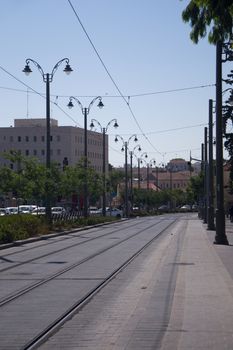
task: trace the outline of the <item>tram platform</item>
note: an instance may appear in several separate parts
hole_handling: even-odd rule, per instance
[[[115,350],[146,350],[151,349],[174,350],[228,350],[233,349],[233,224],[227,220],[226,229],[229,245],[214,245],[215,231],[207,231],[206,226],[198,219],[196,214],[187,214],[172,227],[168,234],[150,246],[104,288],[76,315],[62,326],[60,330],[39,347],[44,350],[61,349],[72,350],[76,349]]]

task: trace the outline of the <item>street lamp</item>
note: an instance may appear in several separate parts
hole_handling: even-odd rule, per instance
[[[120,138],[123,143],[121,150],[121,151],[125,151],[125,216],[128,217],[129,215],[128,198],[128,181],[127,156],[129,142],[134,138],[134,142],[137,142],[138,140],[136,134],[134,134],[129,137],[128,141],[124,141],[123,137],[119,135],[116,135],[115,138],[115,142],[118,142],[118,137]]]
[[[71,95],[68,105],[67,105],[70,109],[74,107],[73,102],[74,101],[78,104],[81,109],[82,113],[84,117],[84,169],[85,173],[84,186],[84,196],[83,200],[84,212],[85,219],[88,215],[88,195],[87,176],[87,126],[87,115],[89,114],[90,110],[93,105],[95,101],[99,100],[98,104],[97,105],[100,109],[104,107],[104,105],[102,102],[102,97],[100,96],[95,97],[90,103],[88,107],[83,107],[82,103],[75,97]]]
[[[222,128],[222,63],[232,59],[232,54],[226,45],[226,43],[223,47],[222,41],[218,41],[216,45],[216,232],[214,244],[218,244],[227,245],[229,244],[225,231],[225,217],[224,202],[223,179],[223,151]],[[225,54],[225,58],[223,61],[222,56],[223,53]],[[224,47],[224,52],[222,51]]]
[[[138,189],[140,189],[140,176],[141,178],[140,171],[140,167],[141,159],[143,159],[143,157],[147,158],[148,156],[146,152],[143,152],[140,157],[139,159],[138,157]]]
[[[68,58],[64,58],[57,62],[53,68],[51,73],[44,73],[44,71],[40,65],[34,60],[30,58],[26,58],[26,64],[23,70],[24,73],[28,76],[32,71],[29,64],[32,63],[37,67],[43,79],[44,83],[46,83],[46,135],[47,133],[46,142],[46,165],[47,169],[50,169],[50,144],[51,140],[50,131],[50,84],[53,80],[54,75],[60,65],[64,62],[66,63],[65,67],[63,71],[68,75],[73,71],[69,64],[69,60]],[[51,222],[51,210],[50,195],[49,190],[47,187],[46,196],[46,217],[49,223]],[[48,183],[47,186],[48,188]]]
[[[106,156],[105,141],[105,137],[109,126],[110,126],[112,123],[114,128],[118,128],[118,126],[117,119],[114,119],[110,120],[106,126],[107,127],[102,127],[98,120],[92,118],[90,126],[91,129],[94,128],[94,122],[96,122],[99,126],[103,135],[103,165],[102,169],[103,173],[103,201],[102,212],[103,216],[106,216],[106,163],[105,165],[106,160]]]
[[[132,163],[133,155],[135,155],[136,156],[134,152],[137,150],[140,152],[141,152],[141,147],[140,145],[136,145],[133,149],[134,150],[130,151],[130,173],[131,171],[130,176],[130,193],[131,203],[133,207],[133,167]]]

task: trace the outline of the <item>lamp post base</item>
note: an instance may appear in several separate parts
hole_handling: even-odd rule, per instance
[[[223,236],[219,237],[215,236],[215,241],[213,242],[214,244],[225,245],[229,245],[229,243],[227,237],[225,236],[221,237]]]

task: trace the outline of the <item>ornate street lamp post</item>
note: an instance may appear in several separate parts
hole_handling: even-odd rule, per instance
[[[225,60],[222,59],[222,55],[223,45],[221,41],[218,41],[216,47],[216,232],[214,244],[218,244],[227,245],[229,244],[225,231],[225,217],[224,202],[223,179],[223,144],[222,137],[223,139],[222,130],[222,62],[232,60],[230,56],[232,54],[225,45],[224,48],[225,48],[224,52],[226,56]]]
[[[98,124],[103,134],[103,164],[102,168],[103,176],[103,195],[102,212],[103,216],[106,216],[106,150],[105,139],[107,131],[110,125],[111,125],[112,123],[114,128],[118,128],[118,126],[117,119],[114,119],[110,120],[106,126],[107,127],[102,127],[98,120],[92,118],[90,126],[91,129],[94,128],[94,122]]]
[[[132,207],[133,207],[133,166],[132,161],[133,163],[133,155],[135,155],[134,151],[135,152],[137,149],[140,153],[141,151],[141,147],[140,145],[136,145],[133,149],[134,150],[130,151],[130,195]]]
[[[95,101],[99,100],[97,107],[102,108],[105,106],[102,102],[102,97],[100,96],[95,97],[90,103],[88,107],[83,107],[82,103],[75,97],[71,95],[68,105],[67,105],[70,109],[74,107],[73,102],[73,100],[78,104],[81,109],[82,113],[84,117],[84,169],[85,173],[84,186],[84,196],[83,201],[84,213],[84,217],[88,217],[88,195],[87,174],[87,166],[88,162],[87,161],[88,159],[87,154],[88,156],[87,149],[87,115],[89,114],[90,110],[93,105]]]
[[[46,135],[47,133],[46,142],[46,165],[47,169],[50,169],[50,144],[51,140],[50,131],[50,84],[53,80],[54,75],[60,65],[64,62],[66,63],[65,67],[63,71],[68,75],[73,71],[69,64],[69,60],[68,58],[64,58],[57,62],[55,66],[53,68],[51,73],[44,73],[44,71],[40,65],[34,60],[30,58],[26,58],[26,64],[23,70],[23,72],[27,75],[28,75],[33,72],[32,71],[29,64],[32,63],[37,67],[42,77],[44,82],[46,85]],[[51,223],[51,213],[50,192],[48,188],[47,188],[46,195],[47,195],[46,202],[46,217],[49,223]],[[48,187],[48,183],[47,182],[47,187]]]
[[[136,134],[134,134],[129,137],[128,141],[123,141],[125,140],[121,137],[123,136],[117,135],[115,137],[115,142],[118,142],[118,137],[120,138],[123,143],[121,150],[124,151],[125,151],[125,215],[128,219],[129,214],[128,197],[128,169],[127,158],[128,148],[129,142],[130,142],[132,138],[134,138],[134,142],[137,142],[138,140]]]

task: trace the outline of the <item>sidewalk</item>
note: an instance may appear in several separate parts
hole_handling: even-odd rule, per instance
[[[185,268],[179,270],[169,327],[169,331],[165,333],[162,349],[177,349],[181,350],[194,349],[228,350],[233,349],[233,246],[213,245],[215,235],[215,231],[207,231],[206,226],[199,221],[189,221],[186,239],[183,246],[182,261],[189,261],[193,263],[193,268]],[[227,235],[230,243],[233,243],[233,235],[227,223]]]
[[[50,338],[40,349],[61,349],[72,350],[76,349],[111,350],[146,350],[150,349],[175,350],[233,350],[233,246],[222,246],[213,244],[215,232],[207,231],[205,225],[193,214],[179,221],[164,238],[152,245],[94,297],[89,304],[62,327],[60,331]],[[229,242],[233,244],[233,226],[227,224],[227,233]]]

